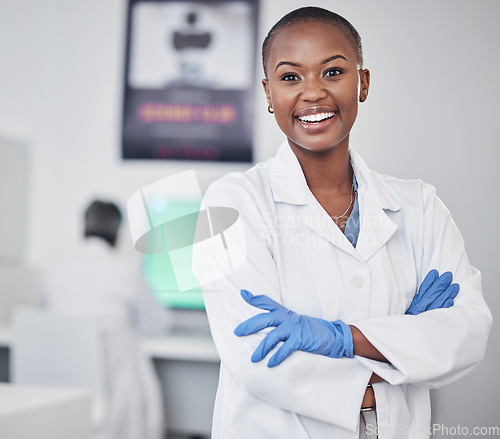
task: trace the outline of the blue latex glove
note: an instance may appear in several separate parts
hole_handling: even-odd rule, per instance
[[[454,299],[457,295],[459,291],[459,285],[456,283],[452,284],[452,272],[445,272],[440,277],[438,271],[433,269],[426,276],[406,313],[410,315],[416,315],[426,311],[441,308],[448,308],[454,305]]]
[[[234,332],[237,336],[245,336],[258,332],[267,327],[275,327],[261,342],[251,357],[252,362],[261,361],[279,342],[284,341],[282,345],[270,359],[268,363],[269,368],[277,366],[295,351],[299,350],[323,355],[334,358],[353,357],[353,343],[351,330],[345,323],[339,320],[333,322],[297,314],[264,295],[254,296],[246,290],[241,290],[241,295],[246,302],[255,307],[269,311],[268,313],[262,313],[252,317],[239,325]]]

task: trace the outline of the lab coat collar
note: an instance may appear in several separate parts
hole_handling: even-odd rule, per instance
[[[283,202],[298,205],[302,205],[309,204],[310,198],[310,192],[300,164],[297,158],[291,149],[287,141],[284,141],[281,145],[277,153],[270,163],[270,180],[273,197],[276,202]],[[367,188],[370,195],[371,200],[377,204],[380,208],[394,211],[398,211],[401,207],[397,201],[383,188],[374,179],[371,172],[358,154],[351,147],[350,152],[351,163],[359,186]]]
[[[350,152],[351,163],[358,183],[358,200],[360,208],[360,232],[356,248],[356,254],[365,262],[373,256],[379,249],[383,247],[396,231],[397,227],[396,223],[387,215],[387,211],[395,212],[400,210],[401,206],[391,193],[392,191],[383,178],[375,178],[373,173],[369,169],[361,158],[352,148]]]
[[[372,173],[359,155],[350,147],[350,159],[359,187],[365,190],[369,196],[370,200],[382,209],[386,210],[397,211],[401,209],[401,206],[388,191],[388,187],[384,187],[373,177]]]
[[[374,178],[371,172],[357,153],[351,149],[350,154],[351,161],[358,184],[358,193],[360,209],[360,235],[355,249],[333,221],[320,221],[316,224],[311,222],[310,228],[329,242],[360,260],[366,261],[372,256],[387,242],[397,229],[397,225],[387,216],[385,210],[396,211],[401,209],[400,205],[389,192],[389,188],[384,186],[382,180]],[[270,161],[270,182],[273,195],[275,201],[298,205],[309,205],[312,215],[318,215],[323,218],[326,214],[308,188],[300,163],[286,141],[280,146],[277,155]]]
[[[303,205],[308,204],[310,192],[300,164],[297,158],[286,140],[280,147],[276,155],[271,161],[269,166],[270,170],[270,182],[274,200],[277,202],[282,202],[297,205]]]

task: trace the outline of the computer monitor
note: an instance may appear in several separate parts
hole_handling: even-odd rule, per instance
[[[168,252],[161,254],[144,254],[142,263],[143,273],[146,280],[153,295],[160,304],[165,307],[177,309],[204,310],[204,304],[200,286],[189,290],[181,291],[179,289],[173,267]]]

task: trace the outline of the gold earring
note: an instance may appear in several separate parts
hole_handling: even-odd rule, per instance
[[[268,105],[268,111],[271,115],[272,113],[273,115],[274,111],[271,105]]]

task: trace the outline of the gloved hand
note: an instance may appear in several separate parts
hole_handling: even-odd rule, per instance
[[[264,295],[254,296],[246,290],[241,290],[241,294],[244,300],[251,305],[270,312],[256,315],[237,326],[234,332],[237,336],[245,336],[258,332],[267,327],[275,327],[261,342],[251,357],[252,362],[260,361],[281,341],[285,342],[269,360],[268,367],[274,367],[278,365],[295,351],[299,350],[323,355],[334,358],[353,357],[353,343],[351,330],[345,323],[340,320],[333,322],[297,314]]]
[[[427,274],[420,287],[418,292],[413,299],[406,313],[410,315],[416,315],[426,311],[441,308],[448,308],[454,305],[454,299],[457,295],[460,287],[457,283],[451,284],[453,276],[451,272],[445,272],[440,277],[437,270],[433,269]]]

